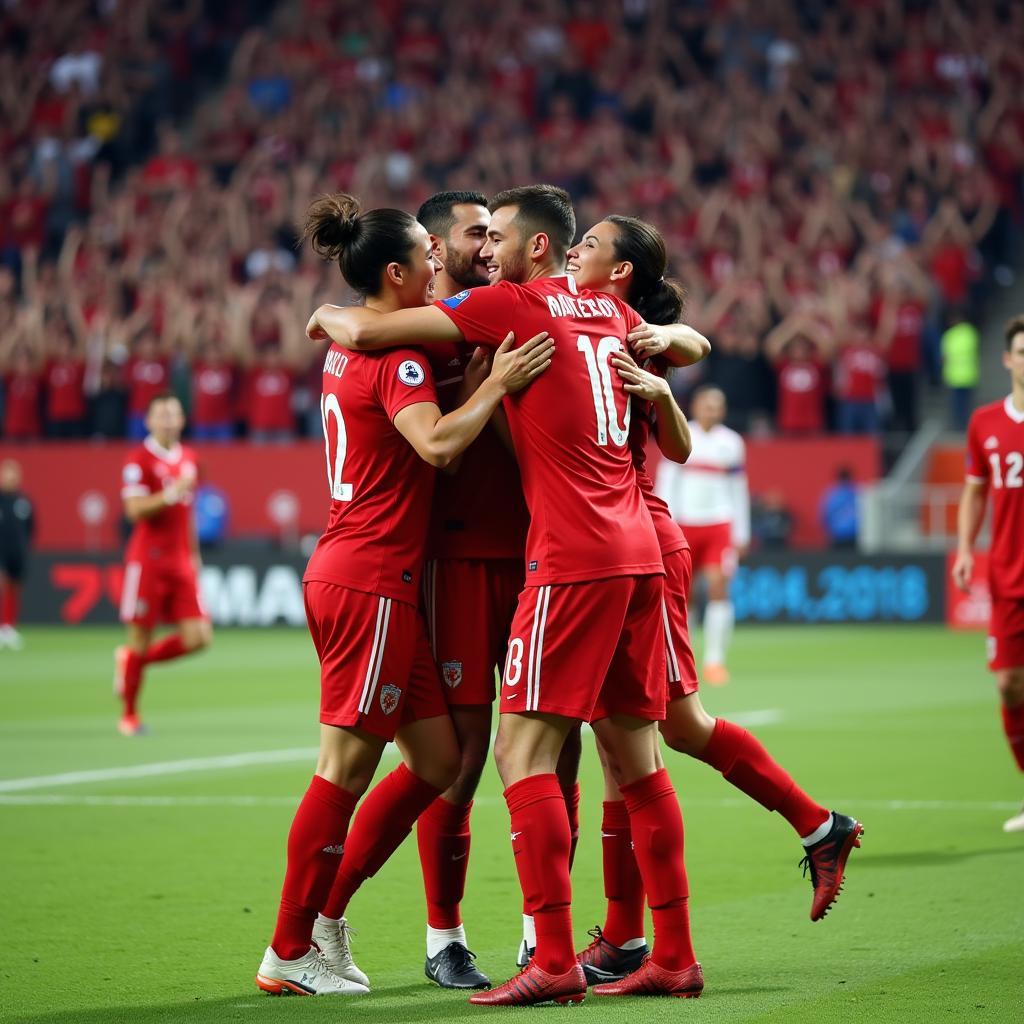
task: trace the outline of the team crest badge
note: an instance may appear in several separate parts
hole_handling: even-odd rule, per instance
[[[424,383],[426,376],[424,369],[418,362],[412,359],[403,361],[398,370],[398,379],[404,384],[410,387],[416,387]]]
[[[463,666],[461,661],[447,661],[442,663],[442,672],[445,683],[451,688],[455,688],[459,686],[462,680],[463,674]]]
[[[383,686],[380,693],[379,700],[381,709],[385,715],[390,715],[398,708],[402,690],[393,684],[389,683]]]
[[[983,447],[987,450],[998,448],[999,444],[998,438],[994,436],[989,436],[986,440]]]

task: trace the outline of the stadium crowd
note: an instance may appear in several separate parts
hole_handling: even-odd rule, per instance
[[[115,21],[118,0],[14,0],[0,12],[0,342],[4,439],[142,436],[141,414],[151,396],[171,386],[184,398],[195,438],[277,440],[319,432],[319,353],[301,334],[308,313],[322,300],[344,301],[336,276],[296,243],[300,216],[317,192],[345,190],[373,205],[414,209],[433,191],[550,181],[570,190],[584,225],[614,211],[650,219],[667,235],[673,270],[689,291],[687,319],[715,343],[706,367],[677,379],[682,392],[704,378],[723,387],[737,429],[790,434],[914,428],[920,389],[940,377],[940,333],[949,324],[977,321],[990,290],[1013,281],[1013,234],[1022,219],[1024,148],[1024,7],[1013,3],[901,0],[761,5],[741,0],[680,5],[661,0],[521,0],[486,9],[468,3],[332,0],[256,4],[137,0]]]

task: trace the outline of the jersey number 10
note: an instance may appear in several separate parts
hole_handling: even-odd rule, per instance
[[[338,397],[332,393],[326,393],[321,396],[321,410],[327,468],[327,476],[332,500],[351,501],[353,496],[353,486],[342,482],[344,464],[347,452],[347,433]],[[334,459],[331,458],[328,422],[329,417],[333,418],[337,426],[337,440]]]
[[[577,348],[584,356],[591,384],[597,423],[597,443],[601,446],[608,446],[610,437],[613,445],[623,446],[627,443],[630,421],[631,396],[627,394],[627,403],[622,425],[619,425],[612,374],[608,359],[613,352],[622,350],[621,340],[614,337],[604,337],[599,340],[595,350],[590,336],[580,335],[577,340]]]

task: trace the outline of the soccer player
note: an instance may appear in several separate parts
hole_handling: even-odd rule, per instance
[[[489,428],[467,449],[456,472],[437,475],[424,574],[424,601],[429,638],[461,750],[460,777],[417,820],[417,838],[427,902],[426,976],[445,988],[473,989],[490,987],[489,979],[477,968],[469,951],[460,906],[464,892],[470,852],[470,811],[490,745],[496,667],[501,663],[524,575],[523,557],[529,520],[516,461],[495,430]],[[486,198],[478,192],[454,191],[432,195],[418,210],[417,219],[428,231],[440,268],[434,280],[434,298],[447,299],[463,290],[488,285],[487,265],[481,257],[490,218]],[[472,349],[464,344],[425,349],[433,371],[442,410],[454,409]]]
[[[573,947],[569,861],[571,838],[565,800],[555,769],[565,739],[577,721],[590,720],[612,758],[631,819],[637,858],[654,921],[655,941],[651,956],[633,977],[645,993],[697,997],[704,985],[690,937],[681,812],[671,781],[656,761],[656,721],[664,715],[663,568],[653,523],[642,501],[628,446],[629,397],[609,364],[612,354],[625,348],[627,334],[642,323],[636,313],[618,299],[579,289],[564,272],[564,259],[576,229],[569,195],[554,186],[538,185],[509,190],[493,197],[485,249],[491,288],[469,289],[426,309],[404,309],[383,317],[364,310],[319,307],[306,330],[313,338],[325,333],[358,350],[392,346],[412,337],[427,345],[472,340],[493,347],[510,325],[521,334],[549,330],[557,346],[551,368],[533,387],[504,403],[531,517],[526,550],[526,581],[513,622],[503,676],[495,755],[510,813],[512,847],[524,897],[535,914],[537,952],[522,973],[492,991],[470,996],[475,1005],[512,1005],[582,1001],[587,984]]]
[[[194,452],[179,442],[186,421],[178,397],[165,391],[151,398],[145,413],[146,438],[130,452],[123,466],[121,494],[125,516],[134,526],[126,551],[120,616],[127,629],[126,643],[115,650],[114,692],[123,702],[123,711],[117,727],[124,736],[137,736],[146,731],[136,711],[146,666],[174,659],[208,647],[212,639],[212,628],[201,602],[198,581],[199,555],[191,504],[198,476]],[[154,642],[153,632],[160,621],[176,625],[178,630]]]
[[[706,576],[708,596],[704,619],[703,678],[713,686],[729,682],[726,655],[734,623],[734,609],[729,596],[729,582],[750,539],[750,509],[745,467],[745,445],[739,434],[724,425],[726,410],[725,395],[716,386],[702,386],[693,394],[691,423],[692,453],[685,467],[664,459],[659,467],[656,491],[669,507],[676,522],[683,526],[691,548],[694,573],[702,573]]]
[[[20,605],[20,594],[27,567],[29,552],[34,531],[34,510],[32,502],[22,490],[22,477],[20,464],[13,459],[5,459],[0,465],[0,646],[19,651],[24,644],[17,628]]]
[[[510,336],[495,352],[488,377],[460,408],[442,417],[426,360],[409,347],[382,353],[349,353],[334,345],[325,356],[321,402],[331,505],[327,528],[310,559],[303,581],[308,623],[321,665],[321,747],[316,772],[291,825],[285,880],[275,932],[255,979],[265,992],[317,995],[366,993],[367,977],[352,963],[344,914],[351,895],[388,860],[419,816],[455,780],[460,752],[417,606],[435,470],[455,460],[485,426],[504,396],[522,387],[550,365],[552,344],[541,334],[512,353]],[[311,207],[306,232],[319,256],[338,261],[345,280],[377,315],[430,300],[435,266],[427,233],[408,213],[385,209],[362,212],[352,196],[338,195],[321,198]],[[357,801],[370,783],[386,743],[395,739],[404,761],[364,799],[350,833],[347,828]],[[469,377],[477,382],[488,361],[477,356]]]
[[[768,809],[780,811],[804,843],[814,891],[810,918],[820,920],[836,897],[847,858],[863,829],[852,819],[831,812],[811,799],[747,730],[705,712],[698,694],[698,679],[687,626],[687,602],[692,562],[686,537],[656,493],[646,466],[646,444],[652,430],[664,455],[675,461],[686,461],[690,448],[689,430],[664,377],[666,363],[693,364],[706,354],[709,347],[701,335],[682,333],[683,289],[665,276],[667,261],[664,241],[654,227],[633,217],[612,216],[593,226],[569,252],[567,267],[579,286],[613,294],[632,305],[648,324],[645,338],[634,334],[633,350],[649,356],[643,369],[622,353],[612,357],[634,400],[629,439],[640,487],[657,531],[666,573],[665,620],[667,651],[667,711],[661,730],[668,747],[710,764],[735,786]],[[593,930],[594,940],[579,956],[590,983],[618,981],[636,969],[648,952],[644,936],[644,893],[634,853],[628,813],[602,751],[605,780],[605,800],[601,831],[607,910],[605,925]]]
[[[1024,314],[1011,320],[1006,327],[1003,362],[1011,377],[1011,393],[1004,399],[979,408],[970,417],[967,435],[967,475],[959,506],[957,553],[952,572],[954,581],[961,590],[969,590],[974,567],[973,546],[984,519],[988,496],[992,496],[993,518],[989,573],[992,608],[987,644],[989,669],[994,673],[1001,702],[1003,728],[1018,769],[1024,772]],[[1024,806],[1021,812],[1003,823],[1006,832],[1024,832]]]

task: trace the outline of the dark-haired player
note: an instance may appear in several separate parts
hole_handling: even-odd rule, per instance
[[[670,779],[656,762],[656,721],[665,715],[665,646],[662,620],[663,570],[654,526],[641,497],[628,445],[629,399],[609,360],[642,321],[622,300],[581,289],[564,272],[564,260],[576,228],[571,202],[563,190],[543,185],[509,190],[493,198],[485,257],[492,288],[467,289],[431,307],[378,316],[368,311],[321,306],[306,329],[314,337],[324,332],[355,349],[388,347],[413,338],[426,345],[472,340],[494,347],[506,329],[550,331],[557,346],[551,369],[529,389],[505,403],[531,519],[526,550],[526,581],[513,622],[503,676],[496,758],[510,812],[512,845],[524,897],[534,909],[537,937],[536,955],[522,973],[495,990],[470,997],[476,1004],[515,1005],[583,1000],[587,984],[573,947],[569,861],[571,838],[564,797],[554,770],[565,739],[576,721],[590,720],[612,758],[638,841],[636,852],[654,921],[655,944],[650,958],[636,974],[648,992],[690,997],[700,994],[704,981],[690,939],[681,813]]]
[[[1004,399],[979,408],[971,415],[967,435],[967,474],[958,514],[958,549],[952,573],[958,588],[968,591],[974,567],[973,546],[984,519],[987,500],[991,493],[993,508],[992,542],[989,557],[989,584],[993,603],[988,638],[988,666],[996,676],[1005,735],[1019,770],[1024,772],[1024,316],[1017,316],[1007,324],[1003,362],[1011,378],[1011,393]],[[1006,832],[1024,832],[1024,808],[1003,824]]]
[[[441,986],[452,988],[480,988],[490,984],[469,953],[460,907],[464,892],[470,852],[470,816],[472,801],[489,751],[496,666],[501,664],[522,580],[528,518],[516,461],[495,430],[487,429],[467,449],[456,472],[437,475],[424,574],[424,603],[429,637],[461,750],[460,777],[417,820],[417,839],[427,901],[426,976]],[[488,285],[487,265],[480,255],[490,220],[486,197],[477,192],[453,191],[432,195],[418,210],[417,219],[428,231],[440,268],[435,278],[434,298],[444,300],[464,290]],[[456,406],[473,347],[463,344],[426,348],[434,375],[441,409],[447,411]]]
[[[24,643],[17,629],[21,590],[24,581],[34,529],[34,508],[30,498],[22,491],[21,465],[15,459],[4,459],[0,464],[0,646],[19,651]]]
[[[201,602],[198,581],[199,557],[192,506],[197,477],[195,452],[179,443],[186,420],[179,399],[166,391],[150,399],[145,415],[146,439],[130,452],[123,466],[121,493],[125,517],[134,524],[126,552],[120,616],[127,629],[126,643],[115,650],[115,692],[124,704],[118,727],[122,735],[135,736],[145,731],[136,711],[146,665],[171,660],[209,646],[213,630]],[[160,622],[177,625],[177,631],[154,642],[153,631]]]

